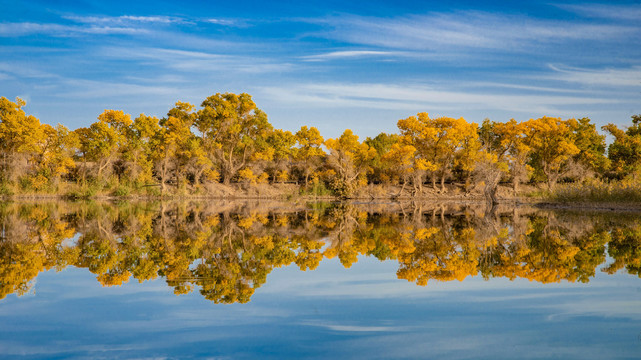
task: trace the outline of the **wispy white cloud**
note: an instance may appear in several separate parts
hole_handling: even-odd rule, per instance
[[[91,27],[79,29],[80,30],[73,29],[71,30],[77,31],[81,33],[106,35],[111,34],[130,34],[128,35],[145,34],[150,33],[150,31],[146,29],[127,27],[100,26],[91,26]]]
[[[610,4],[557,4],[556,6],[563,9],[577,14],[586,17],[616,20],[628,20],[637,22],[641,17],[641,4],[614,5]]]
[[[44,71],[22,64],[6,62],[0,62],[0,72],[4,72],[7,74],[12,74],[17,77],[22,78],[32,78],[41,79],[50,78],[54,78],[58,77],[57,75]]]
[[[229,57],[230,56],[226,55],[201,51],[196,51],[176,49],[160,48],[145,48],[140,51],[134,51],[129,53],[130,55],[137,56],[156,58],[160,55],[164,57],[175,57],[185,59],[219,60]]]
[[[196,51],[176,49],[158,48],[103,48],[104,56],[134,60],[142,60],[152,62],[165,67],[186,72],[211,73],[212,71],[239,72],[248,74],[269,73],[283,72],[292,70],[295,66],[294,64],[278,60],[247,55],[232,55],[212,53],[201,51]]]
[[[408,331],[412,329],[411,327],[387,326],[358,325],[351,325],[330,323],[320,322],[306,322],[301,325],[321,327],[332,331],[343,332],[397,332]]]
[[[68,20],[76,24],[60,23],[55,22],[47,23],[26,22],[4,23],[0,23],[0,36],[7,37],[14,37],[41,34],[58,37],[65,36],[74,36],[86,34],[102,35],[117,34],[126,34],[130,35],[141,34],[148,34],[154,30],[152,26],[165,25],[185,22],[183,18],[164,16],[140,16],[126,15],[114,17],[112,16],[90,16],[66,15],[61,18]]]
[[[601,85],[611,87],[637,87],[641,88],[641,66],[634,66],[626,68],[596,69],[588,69],[558,66],[554,65],[549,66],[555,73],[546,77],[555,80],[590,85]]]
[[[567,114],[566,107],[576,107],[588,105],[618,104],[619,100],[601,97],[551,94],[533,94],[529,93],[511,94],[451,90],[445,87],[435,87],[411,85],[395,85],[379,83],[363,83],[359,84],[339,83],[329,83],[325,84],[309,84],[293,86],[273,87],[263,90],[268,94],[272,94],[272,101],[288,102],[293,104],[326,107],[351,107],[406,110],[421,109],[443,110],[470,109],[501,110],[513,112],[537,112],[545,114]]]
[[[67,15],[62,18],[78,23],[104,25],[110,24],[115,25],[137,24],[141,25],[150,24],[160,25],[177,24],[211,24],[228,27],[248,27],[250,24],[248,20],[240,18],[203,18],[193,17],[163,16],[158,15],[144,16],[126,15],[118,16],[91,16]]]
[[[518,84],[509,83],[491,82],[466,82],[465,86],[469,88],[483,88],[504,89],[523,90],[536,92],[541,93],[569,93],[573,94],[588,93],[588,90],[582,90],[562,88],[556,87],[542,86],[538,86]]]
[[[245,19],[233,18],[207,18],[198,21],[202,22],[221,26],[230,27],[245,28],[250,26],[250,22]]]
[[[527,51],[532,44],[558,43],[575,40],[597,41],[638,35],[638,28],[631,26],[612,24],[595,24],[539,19],[513,15],[500,15],[474,11],[464,11],[453,13],[434,13],[394,18],[369,17],[348,15],[315,20],[319,24],[326,25],[329,29],[316,35],[358,44],[398,49],[423,50],[441,50],[461,47],[481,49],[493,49]]]
[[[182,21],[180,18],[164,16],[135,16],[126,15],[118,17],[121,19],[133,21],[144,22],[167,23],[178,22]]]
[[[165,86],[142,84],[111,81],[106,81],[79,79],[64,79],[61,87],[72,90],[63,91],[58,95],[70,96],[77,98],[100,98],[117,97],[132,96],[143,97],[164,95],[167,96],[176,94],[176,89],[171,86]]]
[[[205,19],[204,22],[220,25],[229,26],[233,25],[236,23],[235,20],[226,19],[210,18],[209,19]]]
[[[169,84],[174,85],[181,84],[186,84],[191,82],[191,78],[174,74],[164,74],[150,78],[137,75],[133,76],[134,75],[125,76],[124,79],[129,82],[147,84],[151,83],[160,84]]]
[[[95,24],[117,24],[140,23],[163,23],[165,24],[181,22],[184,20],[178,17],[160,16],[138,16],[126,15],[114,17],[110,16],[89,16],[67,15],[62,18],[78,23]]]
[[[50,23],[44,24],[25,22],[20,23],[4,23],[0,24],[0,37],[16,37],[40,34],[44,34],[57,37],[75,36],[85,34],[107,35],[114,34],[119,34],[132,35],[149,33],[149,30],[142,28],[111,26],[84,26],[66,25]]]
[[[25,346],[14,342],[1,342],[0,347],[6,355],[46,357],[58,357],[68,355],[69,351],[69,347],[58,347],[50,345]],[[130,352],[136,350],[145,350],[149,351],[150,346],[137,344],[112,345],[96,344],[73,344],[73,350],[79,353],[85,352],[90,353],[99,352],[97,353],[120,352]]]
[[[548,320],[554,320],[560,318],[574,316],[589,316],[616,317],[627,318],[633,320],[641,320],[641,310],[638,305],[638,301],[634,301],[622,299],[599,299],[594,295],[590,301],[579,301],[568,304],[559,304],[544,306],[543,307],[555,308],[561,311],[548,316]]]
[[[387,51],[365,50],[347,50],[345,51],[334,51],[320,54],[304,56],[300,58],[306,61],[324,61],[329,60],[342,59],[370,57],[381,57],[404,56],[409,54],[405,52],[395,51]]]

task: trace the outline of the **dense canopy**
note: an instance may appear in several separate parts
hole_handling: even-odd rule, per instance
[[[89,196],[96,194],[196,195],[213,196],[213,188],[232,185],[248,187],[262,183],[278,184],[283,183],[298,184],[302,192],[348,197],[366,185],[396,188],[396,196],[425,196],[427,191],[444,194],[457,185],[465,194],[483,186],[486,198],[496,201],[496,187],[502,182],[511,183],[515,195],[522,183],[541,184],[551,189],[559,182],[584,182],[590,179],[609,180],[637,179],[641,171],[641,146],[640,115],[633,116],[633,125],[624,131],[611,124],[602,128],[615,138],[606,153],[605,138],[587,118],[566,120],[550,117],[503,123],[486,120],[480,124],[447,117],[431,118],[425,112],[398,121],[398,134],[381,133],[374,138],[361,139],[348,128],[337,139],[325,139],[316,128],[305,125],[294,131],[275,129],[248,94],[218,93],[205,99],[200,107],[180,101],[162,119],[142,114],[135,118],[118,110],[106,110],[90,125],[71,131],[61,125],[53,127],[24,112],[24,100],[0,98],[0,193],[59,193]]]

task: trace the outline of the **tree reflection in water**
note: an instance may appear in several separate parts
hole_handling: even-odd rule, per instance
[[[177,295],[197,290],[207,299],[219,303],[246,303],[274,268],[295,264],[302,270],[314,270],[324,258],[336,258],[347,268],[358,261],[358,256],[371,256],[383,261],[398,261],[397,277],[425,286],[431,280],[443,281],[462,280],[469,276],[523,278],[544,283],[566,281],[587,282],[606,261],[606,252],[613,260],[602,269],[610,274],[624,268],[631,274],[641,275],[641,231],[636,214],[574,214],[566,212],[542,211],[524,207],[500,208],[489,214],[470,206],[453,205],[381,204],[314,204],[307,206],[280,204],[214,204],[198,202],[186,203],[11,203],[0,205],[0,299],[14,293],[21,295],[30,291],[34,279],[43,271],[71,266],[89,269],[103,286],[119,285],[133,278],[141,282],[163,276]]]

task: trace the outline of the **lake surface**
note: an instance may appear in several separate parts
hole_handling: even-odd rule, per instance
[[[638,359],[641,352],[641,214],[630,212],[578,212],[539,210],[523,206],[498,208],[490,212],[481,207],[452,204],[285,204],[268,202],[238,203],[216,201],[179,203],[0,203],[0,358],[307,358],[600,359]]]

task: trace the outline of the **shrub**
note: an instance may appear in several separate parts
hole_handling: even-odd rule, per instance
[[[11,188],[8,183],[4,182],[3,182],[1,183],[0,184],[0,196],[10,196],[14,194],[13,190]]]
[[[121,184],[117,186],[113,193],[114,196],[122,196],[120,197],[129,196],[131,193],[131,189],[129,186]]]
[[[318,197],[329,196],[335,196],[334,192],[326,186],[324,182],[318,179],[314,179],[308,187],[300,189],[300,195],[309,195]]]

